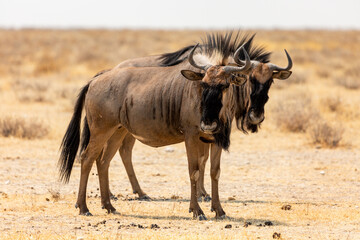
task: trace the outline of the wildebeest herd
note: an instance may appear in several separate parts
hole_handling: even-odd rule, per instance
[[[75,158],[80,147],[81,174],[79,190],[76,205],[80,210],[81,215],[92,216],[86,204],[86,191],[89,174],[95,159],[99,178],[102,206],[110,213],[117,213],[110,200],[112,195],[109,188],[108,170],[110,162],[118,149],[134,192],[142,199],[149,198],[139,186],[132,164],[132,150],[136,139],[149,146],[158,147],[185,142],[191,186],[191,194],[189,211],[201,220],[207,219],[197,201],[200,196],[212,201],[211,208],[219,219],[226,216],[220,202],[218,190],[218,183],[220,175],[220,161],[222,149],[227,150],[230,144],[231,124],[235,119],[237,128],[245,133],[257,131],[264,119],[264,107],[268,99],[268,92],[274,79],[286,80],[291,74],[292,60],[285,49],[288,65],[284,67],[280,67],[270,62],[270,53],[263,48],[253,44],[254,35],[250,36],[230,32],[226,34],[208,34],[201,45],[188,46],[175,52],[160,55],[127,60],[113,68],[96,74],[82,89],[76,102],[73,115],[62,142],[59,162],[60,178],[68,183]],[[204,188],[204,168],[210,153],[211,199]],[[86,114],[84,119],[82,134],[80,130],[83,107]]]

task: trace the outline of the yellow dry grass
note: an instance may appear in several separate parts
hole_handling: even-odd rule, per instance
[[[101,208],[95,167],[89,179],[88,194],[88,205],[94,217],[78,216],[78,210],[74,208],[78,186],[80,167],[75,165],[69,185],[58,184],[56,167],[60,142],[70,118],[78,90],[98,71],[109,68],[126,59],[177,50],[186,45],[195,43],[204,36],[204,31],[63,30],[0,30],[0,113],[0,119],[37,119],[43,122],[39,129],[45,128],[48,134],[39,139],[28,139],[20,134],[8,137],[0,136],[0,239],[9,239],[274,239],[360,239],[360,211],[359,207],[360,177],[359,161],[360,157],[360,89],[355,87],[360,81],[357,77],[360,64],[360,31],[257,31],[256,43],[262,44],[274,52],[272,60],[281,66],[287,62],[282,49],[286,48],[294,59],[294,78],[287,81],[276,81],[270,92],[270,99],[266,107],[266,119],[259,133],[246,135],[234,130],[230,152],[223,154],[220,184],[220,194],[224,209],[230,218],[217,222],[210,211],[210,203],[200,203],[209,220],[202,222],[192,220],[188,210],[190,192],[185,150],[183,144],[173,145],[174,152],[167,152],[163,148],[155,149],[136,143],[134,151],[134,164],[141,186],[155,200],[150,202],[135,201],[119,156],[114,157],[110,170],[110,187],[115,194],[119,194],[119,200],[113,203],[121,215],[108,215]],[[313,142],[310,127],[322,121],[343,132],[340,142],[335,146]],[[304,125],[300,132],[285,127],[278,122],[291,120],[295,116],[306,117],[309,125]],[[309,104],[279,109],[288,99],[296,103],[304,102],[309,97]],[[207,166],[205,187],[210,192],[209,166]],[[291,205],[291,210],[282,210],[282,205]],[[266,222],[271,222],[272,226],[264,226]]]

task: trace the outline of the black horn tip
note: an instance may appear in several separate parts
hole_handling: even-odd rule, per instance
[[[288,65],[287,70],[290,70],[291,69],[293,64],[292,65],[292,60],[289,54],[285,48],[284,50],[288,59]]]

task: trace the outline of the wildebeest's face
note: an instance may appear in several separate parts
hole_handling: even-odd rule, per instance
[[[224,124],[227,124],[226,116],[221,116],[220,114],[223,107],[223,99],[230,85],[230,84],[243,85],[247,79],[241,75],[241,71],[246,71],[250,66],[250,60],[245,50],[243,50],[247,58],[247,63],[244,67],[232,66],[225,66],[215,65],[199,66],[193,61],[192,57],[195,47],[189,56],[190,63],[194,66],[205,71],[205,73],[200,73],[189,70],[182,70],[181,72],[183,76],[189,80],[196,81],[201,81],[202,92],[201,101],[201,115],[200,128],[204,133],[213,134],[219,132]],[[239,51],[244,48],[239,48],[237,52]]]
[[[292,62],[290,57],[286,51],[288,59],[288,66],[285,68],[280,68],[273,64],[269,63],[263,63],[252,61],[252,65],[251,72],[249,76],[250,84],[251,85],[250,89],[250,107],[248,113],[247,128],[253,132],[256,132],[261,123],[263,122],[265,117],[264,113],[264,109],[265,105],[269,98],[268,93],[271,86],[274,78],[282,80],[286,79],[290,76],[292,72],[288,70],[290,70],[292,66]]]

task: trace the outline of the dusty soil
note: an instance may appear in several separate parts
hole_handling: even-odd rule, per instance
[[[93,217],[80,216],[74,206],[79,183],[80,165],[75,165],[69,184],[58,183],[57,163],[61,139],[72,114],[72,107],[78,89],[96,72],[102,68],[92,69],[94,62],[86,66],[80,64],[72,67],[74,72],[65,73],[63,66],[42,74],[34,72],[36,53],[25,53],[31,56],[19,64],[20,70],[8,70],[6,63],[0,64],[0,70],[4,75],[0,88],[0,112],[4,115],[34,117],[42,119],[49,132],[42,140],[0,136],[0,239],[126,239],[130,238],[153,239],[339,239],[360,239],[360,211],[359,207],[360,189],[360,125],[358,104],[360,100],[360,89],[348,89],[334,82],[328,65],[323,73],[319,62],[301,55],[299,49],[309,52],[315,49],[317,58],[330,55],[328,64],[341,64],[328,52],[318,55],[323,49],[319,48],[319,42],[323,42],[330,36],[338,36],[325,44],[346,47],[341,57],[346,58],[354,44],[354,39],[359,39],[359,32],[338,33],[332,32],[293,32],[298,38],[288,36],[288,32],[260,32],[257,37],[258,42],[264,41],[274,51],[286,47],[296,53],[295,57],[299,62],[297,72],[306,73],[306,81],[299,84],[276,82],[270,93],[266,119],[259,133],[246,135],[234,129],[230,151],[222,154],[220,189],[221,202],[228,217],[224,220],[215,220],[208,201],[200,204],[209,220],[205,221],[192,220],[192,214],[188,213],[190,188],[184,144],[173,145],[170,152],[167,148],[151,148],[137,142],[134,149],[133,162],[140,184],[153,201],[138,201],[132,191],[120,158],[117,154],[110,167],[110,186],[113,193],[119,197],[113,204],[121,215],[109,215],[101,208],[96,171],[94,166],[89,181],[87,202]],[[305,91],[313,97],[313,107],[318,108],[324,119],[343,127],[344,133],[341,143],[333,148],[313,143],[308,133],[287,131],[279,127],[276,121],[276,106],[290,95],[295,95],[300,91]],[[110,39],[114,36],[138,36],[141,47],[145,44],[156,49],[161,49],[155,42],[162,35],[165,39],[174,38],[174,33],[132,32],[114,32],[105,32]],[[30,42],[38,36],[30,31],[19,33],[1,31],[0,40],[15,38],[19,42]],[[329,111],[321,104],[332,95],[341,97],[340,108],[335,111]],[[59,32],[60,39],[74,39],[73,48],[77,49],[77,42],[86,32],[75,33]],[[208,163],[205,178],[205,186],[209,194],[211,189]],[[161,52],[178,49],[180,43],[175,44],[176,38]],[[43,35],[45,40],[56,33],[44,31]],[[105,58],[105,65],[118,63]],[[189,40],[189,33],[176,32],[177,36],[186,35]],[[281,51],[274,56],[284,61]],[[191,33],[195,35],[190,42],[199,38],[199,33]],[[14,56],[24,56],[13,50]],[[354,64],[358,64],[360,59],[356,56]]]

